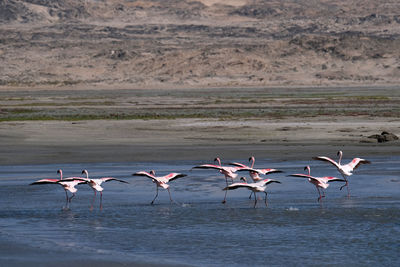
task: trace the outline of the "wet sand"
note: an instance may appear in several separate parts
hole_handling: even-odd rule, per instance
[[[240,120],[195,119],[153,120],[124,120],[120,121],[100,120],[72,122],[64,121],[43,121],[1,122],[0,127],[0,134],[2,142],[2,148],[0,152],[0,165],[96,162],[163,161],[168,160],[190,160],[209,161],[218,156],[224,159],[241,159],[253,155],[257,157],[286,160],[295,159],[304,159],[319,155],[334,156],[338,150],[343,150],[348,157],[373,155],[378,156],[400,155],[399,141],[381,143],[366,137],[382,132],[383,130],[396,133],[400,131],[400,121],[395,121],[391,118],[383,119],[359,118],[355,121],[351,118],[320,117],[313,120],[297,118],[290,118],[274,121],[258,119]]]

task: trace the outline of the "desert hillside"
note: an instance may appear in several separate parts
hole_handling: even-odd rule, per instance
[[[114,0],[29,0],[25,1],[0,0],[0,87],[77,85],[84,86],[177,87],[247,86],[298,85],[325,85],[396,84],[400,82],[400,2],[396,0],[348,0],[278,0],[274,1],[248,0],[145,0],[132,1]]]

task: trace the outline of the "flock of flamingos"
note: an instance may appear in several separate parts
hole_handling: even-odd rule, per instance
[[[283,172],[276,169],[254,169],[255,157],[250,157],[248,162],[252,162],[250,166],[235,162],[229,164],[232,166],[222,166],[219,158],[215,158],[214,164],[205,164],[193,167],[192,169],[213,169],[224,175],[226,183],[225,191],[225,195],[222,203],[226,203],[227,191],[241,188],[245,188],[251,191],[250,199],[254,193],[254,209],[257,204],[257,192],[264,192],[265,196],[265,205],[267,205],[267,197],[266,186],[272,183],[281,183],[273,179],[264,179],[259,175],[267,175],[272,173]],[[330,182],[338,181],[345,183],[340,189],[347,187],[348,196],[350,197],[348,182],[348,177],[352,175],[354,170],[362,164],[368,164],[372,162],[359,158],[355,158],[347,164],[341,164],[343,152],[339,150],[337,154],[339,157],[338,162],[330,158],[324,156],[314,157],[313,159],[331,163],[342,175],[343,179],[329,176],[321,177],[317,177],[311,176],[310,166],[303,168],[308,172],[304,174],[292,174],[288,176],[304,178],[308,180],[311,184],[315,185],[319,195],[318,202],[325,196],[324,189],[328,188]],[[126,183],[126,181],[110,177],[96,178],[98,179],[90,178],[87,170],[81,171],[86,177],[73,177],[63,178],[62,170],[57,170],[61,177],[58,179],[42,179],[32,183],[30,185],[45,184],[58,184],[62,186],[65,191],[66,197],[66,208],[69,208],[69,205],[77,190],[76,186],[80,184],[87,184],[94,190],[94,197],[91,206],[92,211],[95,200],[97,192],[100,192],[100,209],[102,209],[102,193],[103,189],[102,182],[116,181]],[[169,182],[179,178],[187,176],[186,174],[177,173],[173,173],[163,176],[156,176],[155,171],[151,170],[150,172],[140,171],[131,175],[136,176],[144,176],[150,178],[156,185],[156,194],[151,204],[157,199],[159,187],[168,190],[171,203],[173,202],[169,188]],[[238,172],[248,172],[253,182],[249,184],[244,176],[240,178],[241,182],[234,183],[233,179],[238,176]],[[72,194],[69,198],[68,191]],[[232,180],[230,185],[228,179]]]

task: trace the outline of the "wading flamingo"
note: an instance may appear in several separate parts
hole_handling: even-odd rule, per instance
[[[273,173],[278,173],[282,172],[282,171],[275,169],[266,168],[264,169],[256,169],[254,168],[255,158],[256,157],[252,156],[249,159],[249,163],[251,160],[251,166],[248,166],[244,164],[235,162],[229,164],[239,167],[241,167],[237,169],[238,172],[243,171],[248,171],[251,178],[252,178],[253,182],[257,182],[263,179],[259,176],[262,174],[263,175],[267,175]],[[250,199],[253,193],[252,191],[248,199]]]
[[[237,167],[223,166],[221,164],[220,158],[216,157],[213,161],[218,163],[218,165],[212,164],[205,164],[193,167],[192,169],[215,169],[225,176],[226,182],[226,186],[228,186],[228,179],[229,177],[232,181],[233,184],[233,179],[237,177],[239,175],[235,173],[237,170],[241,168],[242,167],[235,166]],[[227,191],[226,190],[225,193],[224,199],[222,202],[224,205],[226,202]]]
[[[154,202],[158,195],[158,188],[161,187],[168,190],[169,195],[171,203],[173,202],[172,198],[170,193],[169,186],[167,183],[176,179],[181,178],[187,176],[186,174],[176,173],[171,173],[167,175],[161,177],[157,177],[154,175],[156,175],[154,170],[149,171],[151,172],[142,171],[131,174],[134,176],[145,176],[152,179],[153,182],[156,183],[156,195],[152,201],[151,204],[153,206]]]
[[[328,177],[330,176],[322,177],[314,177],[310,175],[310,168],[311,167],[307,166],[303,169],[306,170],[308,170],[308,175],[306,174],[292,174],[288,176],[307,178],[309,182],[315,185],[319,195],[318,199],[318,203],[324,196],[325,198],[325,193],[323,189],[324,189],[328,188],[329,184],[327,183],[331,182],[338,181],[346,182],[346,180],[335,177]],[[321,188],[323,194],[322,196],[319,188]]]
[[[60,184],[63,188],[65,190],[66,198],[66,207],[64,208],[69,208],[69,204],[77,191],[77,188],[74,187],[79,184],[86,183],[86,181],[81,177],[72,177],[64,178],[63,180],[63,174],[61,169],[60,169],[56,171],[58,172],[56,173],[60,174],[60,179],[42,179],[34,182],[29,185],[46,184]],[[67,191],[71,192],[71,197],[68,197],[68,195]]]
[[[334,165],[341,174],[345,181],[345,185],[344,185],[339,189],[342,190],[342,188],[346,186],[347,188],[348,193],[348,197],[350,197],[350,192],[348,184],[348,177],[352,175],[354,170],[362,164],[370,164],[371,162],[367,160],[359,158],[354,158],[350,163],[343,165],[341,163],[342,155],[343,155],[342,151],[338,151],[337,154],[339,158],[338,162],[336,162],[330,158],[328,157],[323,156],[313,157],[313,159],[328,162]]]
[[[254,206],[255,209],[257,203],[257,199],[256,192],[264,192],[265,194],[265,204],[267,207],[267,197],[266,186],[271,183],[282,183],[278,181],[271,179],[266,179],[259,181],[255,183],[247,183],[246,178],[241,176],[240,180],[245,181],[241,183],[234,183],[224,188],[223,190],[233,190],[239,188],[246,188],[254,193],[255,197],[255,201]]]
[[[97,178],[95,179],[89,178],[88,171],[83,169],[82,174],[86,174],[86,178],[85,179],[87,184],[93,189],[94,193],[94,195],[92,203],[90,210],[93,210],[93,206],[95,201],[96,196],[96,192],[100,192],[100,210],[102,210],[102,191],[104,190],[102,186],[101,185],[103,182],[116,181],[123,183],[128,183],[128,182],[118,179],[111,177],[107,177]]]

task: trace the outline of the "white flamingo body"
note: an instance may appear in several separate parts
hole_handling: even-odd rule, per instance
[[[251,178],[252,178],[253,182],[261,181],[263,178],[260,177],[260,175],[269,175],[267,174],[282,172],[282,171],[276,169],[266,168],[262,169],[258,169],[254,168],[255,161],[255,157],[253,156],[249,158],[249,162],[252,161],[251,167],[244,164],[235,162],[229,164],[239,167],[236,171],[240,172],[243,171],[248,171]]]
[[[355,158],[350,162],[347,164],[342,165],[341,163],[342,155],[343,155],[342,151],[338,151],[339,160],[337,162],[332,159],[328,157],[323,156],[313,157],[313,159],[328,162],[335,166],[337,169],[341,174],[346,182],[344,186],[341,187],[340,190],[345,186],[347,187],[348,192],[348,196],[350,196],[350,194],[348,184],[348,177],[352,175],[354,170],[360,166],[362,164],[370,164],[371,162],[367,160],[360,158]]]
[[[131,175],[138,176],[144,176],[150,178],[155,184],[156,182],[156,195],[151,204],[154,204],[154,202],[158,195],[158,188],[160,187],[164,189],[168,190],[170,201],[173,202],[170,192],[168,182],[173,181],[173,180],[187,176],[186,174],[176,173],[171,173],[167,175],[159,177],[155,177],[155,171],[153,170],[149,172],[144,171],[140,171],[133,174]]]
[[[88,171],[83,169],[82,174],[86,174],[85,182],[92,188],[94,192],[94,196],[91,207],[91,211],[93,208],[93,207],[96,195],[96,192],[100,192],[100,209],[102,209],[102,193],[104,189],[101,185],[102,185],[103,182],[116,181],[123,183],[127,183],[129,182],[112,177],[93,178],[89,178]]]
[[[249,163],[251,160],[251,166],[248,166],[244,164],[235,162],[229,164],[239,167],[237,170],[238,172],[243,171],[248,171],[250,176],[254,183],[262,180],[264,179],[259,175],[269,175],[267,174],[282,172],[282,171],[275,169],[268,168],[262,169],[258,169],[254,168],[255,161],[255,157],[253,156],[252,155],[249,159]],[[250,200],[253,193],[252,191],[249,198]]]
[[[71,201],[78,189],[74,186],[85,183],[87,182],[81,177],[72,177],[64,178],[63,180],[63,174],[61,169],[57,170],[58,171],[56,172],[60,174],[60,179],[42,179],[34,182],[29,185],[46,184],[60,184],[63,188],[65,190],[66,198],[66,208],[68,208]],[[71,192],[72,196],[68,198],[68,194],[67,191]]]
[[[223,166],[222,167],[220,157],[219,159],[218,157],[214,159],[214,162],[218,162],[218,165],[212,164],[205,164],[193,167],[192,169],[196,168],[201,169],[215,169],[225,176],[226,184],[227,187],[228,185],[228,179],[229,177],[232,181],[233,184],[233,179],[234,179],[239,175],[235,172],[239,169],[243,167],[239,166],[234,167],[228,166]],[[222,203],[225,204],[226,202],[227,191],[225,191],[225,195],[223,200]]]
[[[237,173],[234,173],[240,168],[236,167],[225,166],[210,164],[205,164],[201,165],[193,167],[193,168],[204,169],[215,169],[225,176],[225,178],[235,179],[238,175]]]
[[[323,189],[327,189],[329,187],[329,183],[331,182],[338,181],[347,182],[343,179],[342,179],[335,177],[328,176],[322,177],[314,177],[310,175],[310,168],[311,167],[307,166],[303,169],[307,169],[308,170],[308,174],[293,174],[289,176],[304,178],[308,179],[309,182],[316,186],[319,196],[318,201],[320,201],[325,195],[324,191],[322,189],[323,195],[321,195],[319,188]]]
[[[255,202],[254,207],[256,207],[257,201],[256,192],[264,192],[265,194],[265,203],[267,206],[267,194],[266,189],[268,184],[273,183],[282,183],[278,181],[271,179],[266,179],[253,183],[247,183],[245,178],[241,176],[241,180],[244,180],[245,182],[234,183],[224,188],[223,190],[234,190],[240,188],[245,188],[252,191],[255,195]]]

